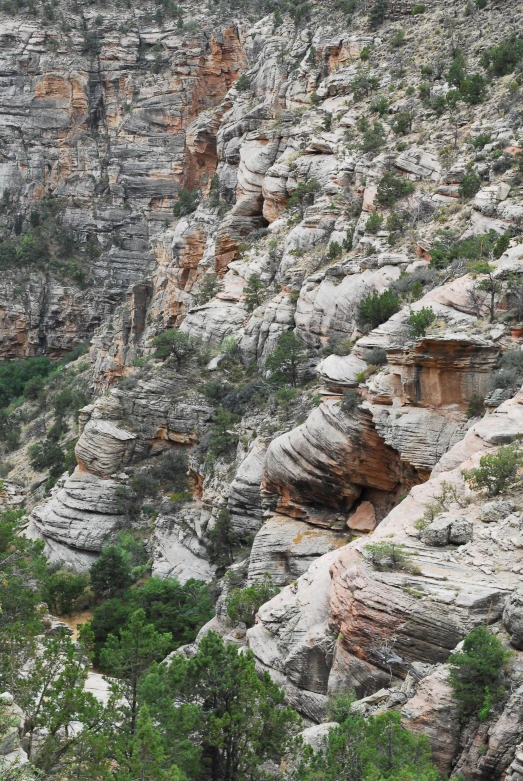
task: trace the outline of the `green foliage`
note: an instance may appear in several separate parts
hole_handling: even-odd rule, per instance
[[[86,574],[79,575],[68,570],[61,569],[49,575],[46,580],[44,594],[44,598],[50,609],[59,615],[69,614],[73,612],[76,608],[77,601],[82,597],[88,584],[88,578]]]
[[[208,536],[209,542],[207,548],[208,555],[210,561],[217,569],[218,574],[223,574],[226,568],[234,562],[234,553],[239,541],[232,525],[231,515],[228,509],[222,507],[217,516],[214,526],[208,532]]]
[[[193,772],[190,776],[237,781],[244,779],[263,779],[263,771],[260,766],[269,760],[279,765],[297,727],[298,721],[296,714],[283,704],[283,692],[272,681],[268,673],[257,674],[252,652],[240,652],[235,645],[225,644],[222,637],[211,631],[202,638],[196,654],[189,660],[179,657],[174,658],[169,666],[164,664],[153,667],[143,683],[141,690],[155,722],[160,723],[167,743],[174,736],[182,756],[180,741],[180,708],[184,709],[186,735],[196,723],[203,761],[199,772]],[[198,709],[191,722],[189,715],[193,708]]]
[[[483,258],[487,258],[494,248],[499,238],[498,234],[494,230],[488,233],[469,238],[459,242],[450,232],[442,233],[439,238],[435,241],[430,253],[431,259],[430,267],[437,269],[445,268],[452,262],[459,259],[473,261],[477,261]]]
[[[342,356],[350,354],[354,342],[349,338],[341,336],[330,336],[327,343],[321,350],[321,354],[326,357],[333,354]]]
[[[411,313],[407,321],[410,334],[415,338],[424,337],[431,324],[435,321],[436,315],[431,307],[422,307],[422,308]]]
[[[178,199],[173,209],[174,218],[179,218],[190,214],[196,210],[200,201],[200,195],[197,191],[193,190],[192,191],[185,188],[182,188],[178,194]]]
[[[402,29],[398,29],[395,33],[391,41],[392,48],[400,48],[406,44],[406,38],[405,33]]]
[[[247,311],[251,312],[262,303],[265,286],[258,274],[254,273],[249,276],[247,285],[244,287],[245,303]]]
[[[343,248],[338,242],[334,241],[329,244],[327,255],[327,259],[330,261],[334,261],[342,254]]]
[[[439,771],[431,761],[431,749],[426,736],[415,736],[402,726],[400,713],[390,712],[365,718],[342,709],[340,717],[346,716],[339,726],[329,731],[324,748],[318,752],[308,751],[298,766],[297,777],[298,781],[337,781],[344,778],[353,781],[440,781]]]
[[[388,0],[375,0],[370,10],[368,18],[369,20],[369,24],[372,30],[376,30],[384,21],[389,8]]]
[[[409,569],[411,565],[404,546],[396,543],[384,541],[373,543],[368,543],[364,548],[374,566],[385,569]]]
[[[375,151],[381,148],[385,142],[385,130],[383,126],[380,122],[374,122],[373,127],[364,131],[361,146],[362,151],[367,152]]]
[[[405,179],[399,178],[390,172],[385,172],[378,184],[378,189],[376,199],[379,204],[388,207],[392,207],[397,200],[413,192],[414,188],[413,183]]]
[[[56,442],[49,438],[30,446],[29,451],[31,466],[38,471],[47,471],[50,477],[56,479],[61,476],[65,468],[65,459],[63,450]]]
[[[413,8],[411,12],[411,15],[416,16],[414,15],[419,15],[425,13],[426,9],[426,5],[424,4],[418,4],[413,7]]]
[[[315,195],[320,189],[320,185],[316,179],[311,178],[304,181],[305,182],[300,182],[292,193],[287,202],[286,209],[299,208],[302,218],[306,207],[313,204],[315,199]]]
[[[155,357],[162,358],[172,357],[178,366],[186,365],[192,358],[198,358],[202,356],[202,345],[198,340],[175,328],[165,330],[151,341],[156,348]]]
[[[475,73],[465,77],[460,86],[459,91],[461,96],[464,101],[472,105],[475,105],[483,102],[486,96],[487,84],[486,80],[481,74]]]
[[[138,685],[142,676],[154,661],[159,661],[165,657],[171,645],[172,639],[170,633],[158,633],[152,624],[146,622],[145,612],[140,609],[132,613],[125,626],[120,629],[119,637],[110,634],[100,654],[101,668],[119,680],[111,685],[121,704],[119,708],[123,722],[127,727],[132,738],[135,732],[138,712]]]
[[[466,64],[465,59],[461,51],[458,50],[455,55],[447,73],[447,80],[449,84],[458,88],[461,86],[466,76]]]
[[[373,211],[367,221],[365,225],[365,232],[369,234],[374,235],[380,231],[383,223],[383,217],[379,215],[377,211]]]
[[[484,403],[484,398],[477,394],[473,394],[468,403],[466,414],[467,418],[469,419],[477,417],[482,417],[485,413],[486,409]]]
[[[234,622],[244,622],[248,628],[254,625],[256,614],[261,606],[272,599],[280,590],[273,584],[270,576],[266,572],[262,580],[252,585],[242,589],[233,589],[228,595],[226,602],[228,615]]]
[[[250,80],[246,73],[242,73],[239,78],[234,85],[238,91],[243,92],[250,90]]]
[[[209,452],[214,456],[221,456],[226,457],[231,455],[238,442],[238,436],[235,427],[239,419],[238,415],[230,412],[222,407],[219,407],[216,411],[213,418],[213,423],[210,429],[209,448]]]
[[[381,117],[385,114],[387,110],[389,105],[389,101],[385,97],[381,97],[374,100],[371,104],[371,110],[377,112]]]
[[[394,314],[401,308],[400,297],[389,289],[380,294],[376,290],[369,294],[360,302],[357,319],[359,328],[372,330],[388,320]]]
[[[381,366],[387,364],[387,357],[386,350],[382,348],[373,348],[366,351],[365,356],[365,360],[368,365],[377,366]]]
[[[206,303],[216,296],[219,290],[217,279],[215,274],[206,274],[203,278],[199,291],[196,297],[196,302],[198,306],[204,305]]]
[[[41,614],[38,606],[41,601],[46,568],[42,541],[34,542],[20,534],[25,513],[21,510],[7,510],[0,513],[0,565],[2,576],[0,580],[0,603],[2,607],[0,614],[0,685],[3,691],[7,690],[16,696],[21,684],[19,676],[33,650],[33,641],[36,635],[42,631]]]
[[[295,388],[298,384],[301,371],[307,359],[307,351],[304,345],[293,331],[285,331],[280,336],[276,347],[274,351],[268,358],[265,365],[265,369],[269,372],[269,380],[279,385],[288,384]]]
[[[501,77],[513,72],[516,67],[523,58],[523,38],[512,35],[499,44],[484,51],[481,57],[481,63],[483,67],[488,68],[496,77]]]
[[[377,89],[379,85],[379,80],[375,77],[369,75],[368,71],[362,68],[357,71],[355,76],[350,85],[353,91],[355,100],[359,100],[369,95],[371,91],[373,91]]]
[[[396,135],[408,135],[412,130],[412,125],[415,114],[413,108],[408,108],[397,113],[394,121],[392,125],[392,129]]]
[[[90,567],[90,580],[95,600],[110,599],[121,596],[132,583],[130,556],[118,545],[109,545],[104,547],[100,556]]]
[[[464,175],[459,187],[459,193],[460,197],[467,199],[474,197],[481,187],[481,181],[479,177],[475,172],[471,170]]]
[[[343,393],[342,399],[340,405],[342,410],[345,414],[352,415],[356,411],[363,400],[362,396],[357,390],[353,389],[346,389]]]
[[[510,246],[510,240],[511,236],[509,232],[507,232],[500,236],[494,247],[493,251],[493,255],[495,259],[499,259]]]
[[[26,383],[33,379],[37,384],[42,379],[48,376],[52,369],[52,365],[49,359],[45,356],[41,356],[34,358],[29,358],[21,360],[7,361],[0,363],[0,408],[7,407],[10,402],[23,394]]]
[[[339,692],[329,698],[327,713],[327,719],[341,724],[351,717],[352,714],[351,707],[356,700],[355,691],[349,690]]]
[[[474,490],[485,490],[489,497],[495,496],[509,489],[513,488],[520,483],[518,471],[523,462],[523,455],[520,444],[516,442],[506,446],[499,447],[496,454],[486,454],[480,458],[479,467],[468,470],[463,470],[463,476]]]
[[[481,721],[486,720],[493,705],[502,698],[505,692],[501,682],[502,671],[512,656],[511,652],[505,649],[497,636],[491,634],[487,627],[483,625],[479,625],[468,634],[464,641],[462,651],[450,655],[449,662],[452,666],[449,678],[456,698],[460,706],[463,716],[468,717],[475,715]]]

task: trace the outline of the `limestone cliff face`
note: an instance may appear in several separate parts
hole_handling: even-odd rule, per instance
[[[26,212],[41,198],[59,199],[63,209],[63,222],[79,240],[89,239],[97,250],[95,257],[84,259],[87,288],[85,292],[54,274],[17,271],[13,279],[0,285],[0,356],[11,357],[37,354],[42,349],[58,355],[88,337],[125,297],[126,289],[142,281],[155,268],[149,242],[160,232],[181,187],[208,189],[217,164],[216,137],[208,126],[199,131],[193,121],[219,103],[247,64],[241,33],[236,25],[202,29],[200,33],[181,33],[174,27],[154,30],[109,10],[100,21],[95,11],[85,13],[68,9],[70,33],[62,33],[25,20],[3,20],[0,31],[2,81],[0,91],[3,160],[0,166],[0,187],[18,201],[18,210]]]
[[[448,655],[472,627],[486,621],[518,650],[523,644],[520,592],[523,501],[519,494],[487,506],[465,486],[461,470],[523,434],[521,371],[498,375],[506,352],[517,367],[523,331],[517,281],[522,273],[521,98],[517,72],[492,80],[481,64],[483,50],[507,38],[523,21],[519,8],[463,8],[436,0],[414,17],[411,2],[391,2],[382,27],[371,30],[365,4],[348,20],[339,6],[311,3],[304,20],[184,3],[180,20],[167,19],[155,4],[133,9],[96,8],[59,0],[54,22],[23,15],[0,19],[0,312],[0,359],[46,354],[54,358],[89,340],[89,369],[77,369],[92,399],[80,412],[75,467],[43,498],[46,475],[32,468],[27,449],[49,431],[52,413],[29,400],[8,413],[22,434],[19,446],[1,452],[8,464],[6,502],[25,503],[31,516],[27,534],[44,539],[49,558],[84,571],[122,528],[133,528],[146,540],[154,575],[210,581],[217,576],[209,554],[209,532],[225,508],[244,558],[233,566],[235,579],[249,585],[269,574],[282,591],[259,610],[254,628],[231,627],[225,608],[227,578],[212,626],[233,642],[246,642],[300,712],[320,723],[330,694],[352,687],[363,714],[396,708],[409,728],[427,734],[442,772],[463,772],[466,781],[522,781],[521,690],[514,672],[511,695],[487,725],[460,725],[448,680]],[[144,502],[132,481],[168,453],[184,454],[190,489],[175,497],[166,490]],[[296,384],[276,391],[265,363],[285,332],[294,332],[304,350]],[[454,96],[446,74],[458,41],[470,72],[489,76],[481,102]],[[168,329],[178,329],[199,352],[187,361],[157,358],[154,339]],[[392,542],[404,547],[408,568],[390,569],[373,560],[367,544]],[[388,293],[393,307],[365,321],[361,302]],[[474,253],[492,264],[488,278],[467,264]],[[432,523],[421,519],[443,491],[446,503]],[[464,195],[461,182],[472,175],[475,193]],[[418,330],[413,326],[429,309],[431,323]]]

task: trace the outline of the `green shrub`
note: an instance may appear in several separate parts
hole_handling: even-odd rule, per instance
[[[404,110],[397,113],[395,120],[392,125],[393,132],[397,135],[405,135],[409,134],[412,130],[412,124],[414,116],[414,112],[410,110]]]
[[[478,175],[473,171],[469,171],[464,176],[459,186],[459,193],[460,197],[467,199],[474,197],[481,187],[481,181]]]
[[[406,38],[405,33],[402,29],[398,29],[395,33],[391,41],[392,48],[400,48],[406,44]]]
[[[321,189],[319,183],[315,178],[310,178],[303,182],[300,182],[292,193],[286,204],[286,209],[297,208],[301,211],[302,218],[306,207],[312,205],[314,202],[316,193]]]
[[[477,716],[480,722],[486,720],[493,705],[503,697],[505,690],[501,682],[501,676],[504,668],[513,654],[504,648],[499,638],[491,633],[485,625],[479,625],[468,634],[464,641],[462,651],[450,655],[449,662],[452,666],[449,678],[453,691],[464,717]]]
[[[379,215],[376,211],[373,211],[367,221],[365,225],[365,232],[369,234],[374,235],[381,229],[383,222],[383,217]]]
[[[482,149],[487,144],[491,142],[491,138],[490,134],[486,133],[480,133],[476,137],[469,140],[469,143],[477,149]]]
[[[232,413],[220,406],[216,411],[213,418],[213,423],[210,429],[209,450],[212,455],[226,457],[231,455],[232,451],[236,448],[239,438],[237,433],[235,427],[239,419],[238,415]]]
[[[151,341],[156,348],[155,357],[162,358],[172,357],[178,366],[185,364],[192,358],[202,357],[202,346],[198,340],[175,328],[171,328],[156,337]]]
[[[255,617],[260,607],[264,604],[272,599],[280,590],[273,584],[272,579],[266,572],[263,579],[259,582],[242,589],[233,589],[228,596],[226,602],[228,615],[233,621],[245,623],[247,627],[252,627],[255,621]]]
[[[486,96],[487,84],[484,78],[481,74],[476,73],[465,77],[460,86],[459,91],[461,96],[464,101],[472,105],[475,105],[483,102]]]
[[[196,302],[199,307],[205,304],[217,295],[219,288],[215,274],[205,274],[202,281],[198,294],[196,296]]]
[[[417,15],[425,13],[426,9],[426,5],[424,4],[418,4],[414,6],[412,10],[411,15]]]
[[[413,183],[405,179],[399,178],[390,172],[385,172],[378,185],[376,200],[380,204],[391,208],[397,200],[413,192],[414,188]]]
[[[218,514],[213,528],[208,531],[208,541],[207,552],[211,563],[216,566],[218,575],[222,575],[226,568],[232,564],[234,560],[234,551],[238,544],[238,540],[233,528],[231,520],[231,515],[228,509],[222,508]]]
[[[346,389],[343,393],[342,399],[340,405],[341,409],[345,414],[352,415],[356,411],[363,400],[362,396],[357,390],[353,389]]]
[[[357,317],[357,321],[360,328],[372,330],[385,322],[401,308],[399,296],[390,290],[380,294],[376,291],[369,294],[360,302]]]
[[[334,721],[341,724],[347,720],[353,713],[351,707],[356,700],[355,691],[349,690],[338,692],[329,698],[327,709],[327,717],[329,721]]]
[[[65,463],[64,454],[60,446],[54,440],[48,439],[41,441],[30,446],[29,451],[31,466],[36,470],[41,472],[45,471],[49,473],[50,477],[57,478],[62,474],[65,468]]]
[[[374,3],[370,10],[368,18],[369,20],[369,24],[372,30],[376,30],[384,21],[389,8],[388,0],[374,0]]]
[[[378,113],[381,117],[385,114],[389,105],[389,101],[385,97],[381,97],[374,100],[371,104],[371,110]]]
[[[386,350],[382,348],[373,348],[366,351],[364,358],[368,365],[379,366],[385,365],[387,362],[387,357]]]
[[[334,241],[329,244],[327,255],[327,259],[330,261],[335,261],[342,253],[342,246],[338,242]]]
[[[263,293],[265,290],[265,286],[258,274],[254,273],[249,276],[247,285],[244,287],[245,303],[247,311],[251,312],[261,304],[263,299]]]
[[[51,609],[59,615],[70,614],[75,610],[77,602],[83,595],[88,584],[88,576],[85,574],[76,574],[67,570],[58,570],[50,575],[46,580],[44,594],[44,599]]]
[[[371,91],[376,90],[379,85],[379,80],[375,77],[371,77],[368,72],[362,68],[357,71],[353,80],[350,85],[353,91],[355,100],[359,100],[369,95]]]
[[[470,399],[468,403],[466,414],[467,418],[469,419],[477,417],[482,417],[485,413],[484,398],[478,394],[474,394]]]
[[[96,601],[103,599],[112,599],[120,596],[132,584],[131,567],[131,561],[129,555],[119,546],[113,544],[104,547],[100,556],[90,568],[90,577],[91,587]]]
[[[366,153],[375,151],[381,148],[385,142],[385,131],[383,125],[379,122],[374,122],[372,128],[367,129],[363,132],[363,136],[361,146],[362,151]]]
[[[519,443],[514,443],[499,447],[496,454],[487,454],[481,457],[478,468],[463,471],[463,476],[474,490],[485,490],[489,497],[495,496],[509,489],[513,488],[520,483],[518,471],[523,462],[523,454]]]
[[[423,307],[419,310],[411,313],[407,321],[410,334],[415,338],[424,337],[429,326],[435,321],[436,316],[431,307]]]
[[[350,354],[353,345],[353,341],[350,338],[341,336],[330,336],[326,345],[322,348],[321,353],[325,358],[332,354],[342,356]]]
[[[404,546],[396,543],[384,541],[374,543],[370,543],[364,546],[364,548],[374,566],[385,569],[408,569],[411,565]]]
[[[22,395],[26,384],[30,380],[34,378],[46,378],[50,373],[53,366],[50,361],[45,355],[33,358],[29,358],[21,360],[7,361],[0,362],[0,409],[8,406],[10,402]]]
[[[250,90],[250,80],[246,73],[242,73],[241,75],[234,85],[238,91],[243,92]]]
[[[523,38],[512,35],[498,45],[484,51],[481,57],[481,63],[483,67],[488,68],[496,77],[501,77],[513,72],[516,67],[523,58]]]
[[[174,217],[179,218],[188,215],[196,210],[200,201],[200,195],[196,190],[191,191],[183,187],[178,194],[178,199],[174,206],[173,211]]]
[[[269,373],[269,377],[270,381],[279,384],[290,384],[293,388],[297,387],[301,371],[307,359],[307,351],[303,343],[296,335],[293,331],[285,331],[280,335],[275,351],[266,359],[265,368]]]

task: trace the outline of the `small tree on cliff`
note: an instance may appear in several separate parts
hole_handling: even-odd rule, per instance
[[[269,371],[271,380],[277,384],[290,384],[294,387],[297,387],[299,379],[300,371],[306,362],[307,356],[306,348],[299,338],[291,331],[286,331],[280,335],[276,349],[266,361],[265,368]]]
[[[501,679],[503,669],[512,656],[511,652],[504,648],[499,638],[492,634],[486,626],[480,625],[474,629],[464,640],[462,651],[453,654],[448,658],[451,665],[450,682],[464,716],[476,715],[481,722],[487,718],[492,707],[503,695],[505,691]]]
[[[179,367],[186,362],[192,357],[196,357],[200,352],[200,345],[197,340],[185,333],[175,328],[171,328],[156,336],[153,340],[153,344],[156,348],[155,357],[162,358],[173,357]]]

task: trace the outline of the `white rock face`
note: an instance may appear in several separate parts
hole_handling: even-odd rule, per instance
[[[201,512],[198,508],[182,507],[178,513],[168,516],[159,516],[155,525],[155,530],[150,543],[153,556],[153,565],[152,572],[154,576],[175,578],[182,584],[192,578],[208,582],[214,577],[214,571],[207,558],[206,551],[201,538],[202,531]]]
[[[64,548],[56,548],[55,553],[64,553],[64,560],[78,565],[79,561],[76,553],[69,558],[64,547],[75,549],[81,554],[80,560],[85,560],[84,554],[100,552],[107,537],[117,527],[122,527],[124,520],[122,504],[118,497],[117,488],[120,484],[113,480],[105,480],[77,468],[73,474],[54,490],[51,500],[33,510],[32,519],[35,530],[49,540],[51,546],[56,543]],[[93,560],[88,556],[85,563]]]
[[[75,450],[78,462],[84,469],[92,474],[102,477],[107,477],[119,471],[130,458],[136,435],[116,426],[113,422],[108,420],[93,419],[88,421],[78,442]]]
[[[250,582],[258,582],[267,572],[275,585],[283,586],[303,575],[317,558],[343,544],[347,537],[347,532],[321,528],[299,521],[295,521],[284,515],[275,515],[264,523],[255,538],[250,556],[248,576]]]
[[[315,721],[320,721],[323,717],[326,705],[328,676],[331,664],[334,641],[328,631],[329,587],[330,583],[329,566],[336,557],[336,552],[325,555],[312,564],[307,573],[300,578],[297,583],[286,587],[274,598],[260,608],[256,625],[247,631],[248,645],[253,651],[261,668],[269,670],[273,679],[280,683],[285,683],[288,699],[296,707]]]
[[[398,267],[387,265],[377,271],[369,269],[361,272],[348,274],[340,280],[332,275],[326,276],[319,284],[309,281],[301,288],[295,315],[297,332],[304,341],[312,346],[319,347],[330,334],[350,337],[354,331],[359,302],[374,289],[381,293],[390,286],[391,282],[399,278],[401,272]]]
[[[258,437],[254,442],[249,452],[238,468],[229,489],[228,506],[231,513],[231,521],[239,536],[243,538],[259,531],[263,521],[263,513],[260,494],[264,462],[267,448],[266,443]]]
[[[334,391],[357,386],[359,384],[358,375],[365,371],[367,367],[367,362],[353,354],[344,356],[331,355],[324,359],[318,364],[317,369],[318,374],[329,389]]]

